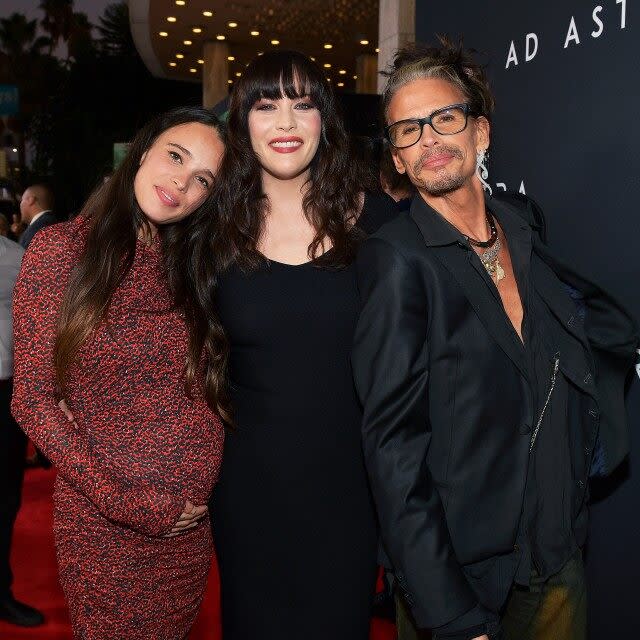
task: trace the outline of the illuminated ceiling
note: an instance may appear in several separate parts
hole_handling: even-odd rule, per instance
[[[206,40],[226,42],[229,48],[229,78],[232,82],[251,59],[260,53],[274,48],[299,50],[316,59],[325,69],[328,77],[338,88],[342,82],[346,91],[355,88],[356,58],[361,53],[375,54],[377,45],[379,0],[240,0],[236,1],[206,0],[129,0],[133,36],[149,70],[157,76],[190,81],[201,81],[202,45]]]

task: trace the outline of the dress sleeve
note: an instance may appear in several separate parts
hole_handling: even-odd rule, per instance
[[[53,350],[58,315],[73,263],[72,238],[63,231],[63,225],[55,225],[44,230],[35,237],[24,257],[14,293],[14,393],[12,403],[12,411],[17,422],[35,444],[55,465],[59,473],[81,493],[94,503],[100,512],[111,521],[150,536],[161,535],[169,531],[180,515],[184,504],[182,497],[165,494],[148,485],[131,481],[115,473],[108,460],[100,459],[93,454],[86,432],[74,423],[68,421],[57,405],[55,393],[55,373],[53,363]]]

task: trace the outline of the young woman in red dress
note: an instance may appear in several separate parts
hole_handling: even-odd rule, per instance
[[[69,605],[74,637],[84,640],[183,640],[195,619],[204,592],[213,548],[206,504],[218,474],[224,435],[220,418],[227,410],[224,390],[225,340],[209,301],[201,296],[207,261],[193,251],[194,241],[203,231],[216,172],[224,149],[217,118],[204,109],[186,107],[158,117],[137,135],[126,158],[110,180],[93,194],[78,217],[69,222],[49,227],[36,236],[24,258],[15,293],[15,388],[12,408],[18,423],[58,469],[54,498],[54,524],[60,577]],[[74,419],[67,419],[57,404],[64,397]]]

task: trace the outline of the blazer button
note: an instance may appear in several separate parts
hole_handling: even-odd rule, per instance
[[[583,480],[579,480],[578,483],[578,485],[580,488],[584,488],[585,484]]]
[[[518,429],[519,433],[524,435],[525,434],[531,433],[531,425],[526,423],[519,425]]]
[[[585,455],[589,456],[591,452],[590,448],[589,447],[585,447],[584,449]]]

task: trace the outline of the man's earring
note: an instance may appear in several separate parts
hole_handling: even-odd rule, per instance
[[[479,179],[480,179],[483,189],[487,190],[490,196],[492,194],[492,189],[487,180],[489,173],[486,165],[488,160],[488,154],[486,150],[481,150],[477,152],[476,163],[476,171]]]

